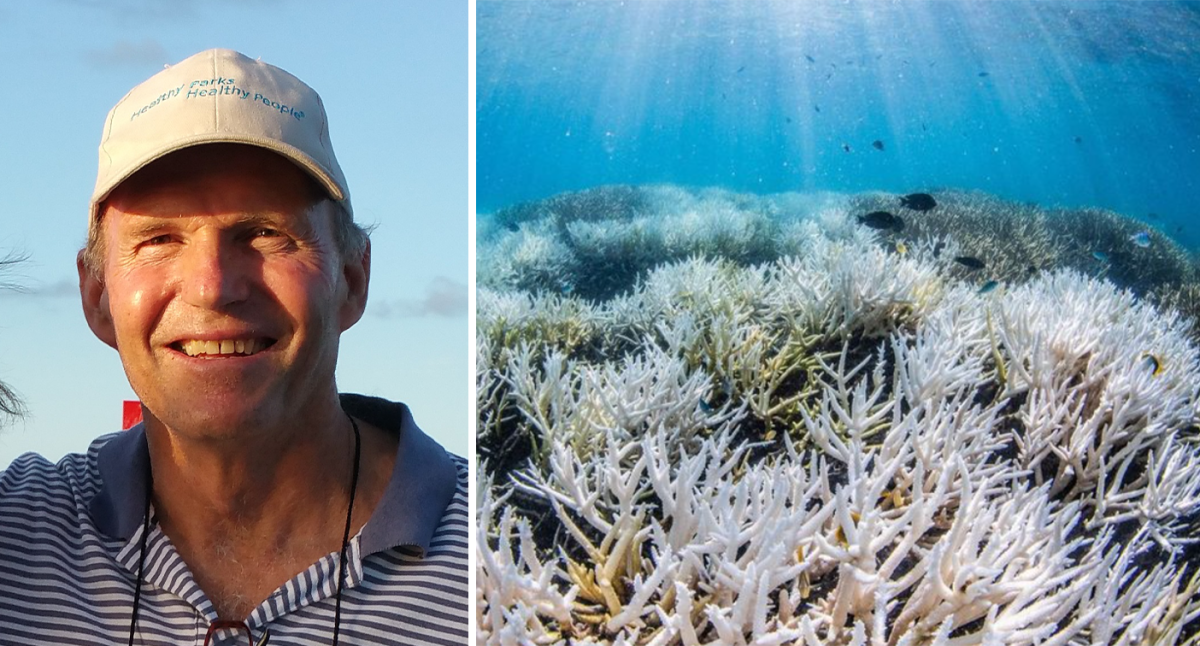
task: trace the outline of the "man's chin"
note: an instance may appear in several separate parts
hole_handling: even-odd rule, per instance
[[[269,406],[262,405],[256,406],[243,403],[237,406],[198,406],[182,409],[177,406],[173,406],[159,414],[151,409],[151,414],[160,425],[175,438],[180,440],[207,441],[220,441],[244,438],[265,430],[270,420],[278,424],[279,416],[273,416]]]

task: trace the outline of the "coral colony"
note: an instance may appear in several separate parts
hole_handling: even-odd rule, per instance
[[[1196,269],[1170,240],[1151,230],[1149,247],[1130,240],[1147,226],[1106,211],[1050,211],[971,193],[935,192],[936,207],[918,213],[890,194],[753,196],[665,187],[606,187],[506,209],[480,221],[477,366],[479,418],[478,644],[873,644],[1195,644],[1200,624],[1200,354],[1194,322]],[[903,230],[864,227],[856,217],[884,209],[904,218]]]

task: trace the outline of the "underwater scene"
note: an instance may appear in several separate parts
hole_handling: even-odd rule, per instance
[[[903,2],[608,0],[479,0],[477,7],[477,644],[743,645],[1200,644],[1200,119],[1200,2],[928,1]]]

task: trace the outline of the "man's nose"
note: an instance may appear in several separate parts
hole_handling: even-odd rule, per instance
[[[247,299],[250,290],[247,260],[239,254],[235,245],[219,236],[205,236],[193,239],[187,246],[184,262],[180,265],[183,298],[186,303],[198,307],[217,310]]]

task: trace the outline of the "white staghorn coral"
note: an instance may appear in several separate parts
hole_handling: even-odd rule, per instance
[[[479,488],[480,499],[476,502],[480,517],[490,524],[477,527],[476,535],[479,560],[477,570],[476,625],[504,626],[496,636],[495,643],[514,644],[544,641],[549,632],[543,617],[561,624],[570,624],[573,591],[562,593],[554,582],[557,572],[554,565],[545,565],[538,559],[527,520],[518,518],[510,506],[498,513],[506,500],[492,498],[493,489],[489,486]],[[498,515],[499,519],[495,526],[490,523]]]
[[[1197,348],[1189,341],[1188,330],[1173,312],[1162,312],[1105,283],[1097,283],[1072,272],[1054,273],[1019,289],[999,303],[997,332],[1011,379],[1006,385],[1009,394],[1028,394],[1020,413],[1025,431],[1018,439],[1018,461],[1042,480],[1047,460],[1054,461],[1052,490],[1073,498],[1088,492],[1087,502],[1097,509],[1092,524],[1125,520],[1133,516],[1157,523],[1200,506],[1200,475],[1188,465],[1196,465],[1197,451],[1174,442],[1176,432],[1198,416]],[[1148,362],[1147,356],[1162,357],[1161,370]]]
[[[1187,322],[1101,280],[1070,270],[1051,271],[988,293],[954,278],[955,240],[928,240],[902,254],[882,251],[874,235],[860,230],[824,235],[814,219],[788,225],[809,238],[790,241],[797,256],[746,266],[710,255],[660,264],[625,294],[598,303],[560,294],[481,290],[478,328],[482,466],[479,549],[478,644],[806,644],[1194,644],[1200,621],[1200,569],[1195,535],[1200,508],[1200,453],[1194,428],[1200,417],[1200,357]]]

